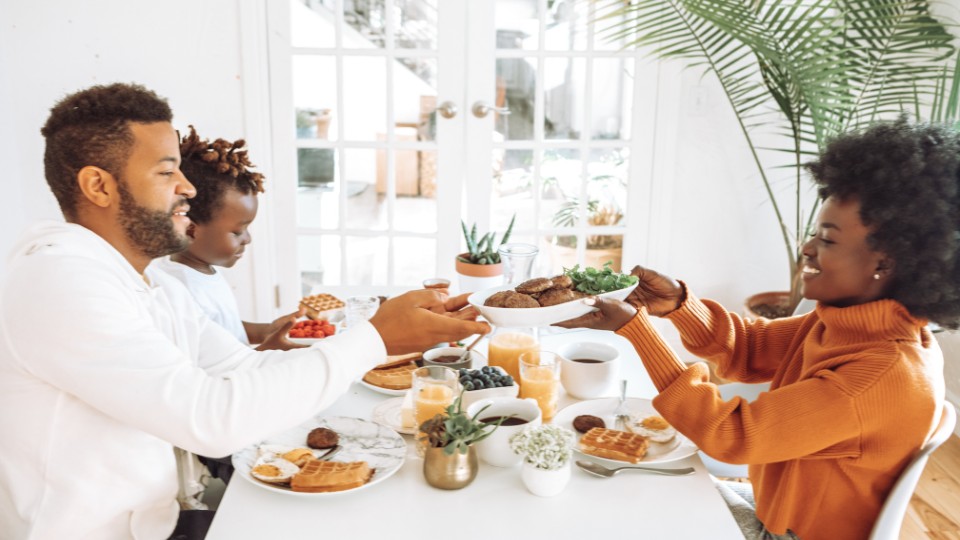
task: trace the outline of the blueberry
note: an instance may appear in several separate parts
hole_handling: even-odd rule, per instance
[[[507,375],[503,377],[504,382],[504,386],[510,386],[514,385],[514,382],[513,378],[509,375]]]
[[[474,385],[471,381],[467,381],[462,383],[463,389],[466,391],[470,391],[475,389]]]

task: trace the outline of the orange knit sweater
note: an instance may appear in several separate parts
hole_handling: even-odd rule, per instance
[[[672,424],[708,454],[727,463],[748,463],[757,505],[757,516],[771,533],[784,534],[789,528],[803,540],[866,539],[889,491],[908,460],[926,439],[944,395],[943,358],[939,346],[922,321],[912,317],[901,304],[888,299],[842,309],[820,305],[811,314],[784,319],[747,322],[713,302],[701,301],[689,293],[682,306],[667,316],[679,331],[685,347],[698,356],[716,362],[720,377],[743,382],[771,382],[771,389],[750,403],[738,398],[723,402],[714,384],[708,382],[708,368],[702,363],[686,367],[651,325],[644,310],[617,332],[632,342],[660,393],[652,404]]]

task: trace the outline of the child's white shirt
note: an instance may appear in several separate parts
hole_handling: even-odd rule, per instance
[[[231,287],[218,269],[214,267],[214,274],[205,274],[185,265],[173,261],[167,256],[154,261],[151,265],[180,281],[189,291],[199,306],[209,318],[236,336],[241,342],[249,344],[249,340],[241,319],[236,298]]]

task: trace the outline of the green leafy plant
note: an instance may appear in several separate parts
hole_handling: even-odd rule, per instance
[[[802,177],[802,166],[835,135],[861,127],[876,120],[894,118],[913,103],[929,102],[943,77],[942,61],[953,53],[954,38],[930,12],[928,0],[762,0],[750,2],[742,0],[601,0],[597,12],[604,36],[647,51],[662,59],[678,59],[716,76],[743,135],[779,224],[789,265],[791,290],[790,312],[800,300],[799,268],[803,239],[817,212],[819,202]],[[786,168],[790,173],[791,190],[782,191],[771,171]],[[780,139],[774,148],[762,148],[757,140],[762,134]]]
[[[602,270],[590,267],[581,270],[579,264],[571,268],[564,268],[564,274],[571,278],[575,289],[588,294],[595,295],[622,289],[638,283],[638,278],[632,275],[614,272],[611,267],[612,261],[607,261],[604,265]]]
[[[509,443],[512,450],[527,462],[539,469],[548,470],[556,470],[566,465],[571,459],[573,445],[576,438],[573,432],[568,429],[555,425],[545,424],[527,428],[511,437]]]
[[[501,417],[495,422],[484,422],[477,419],[488,407],[483,407],[472,417],[466,414],[461,405],[462,401],[462,393],[446,409],[446,416],[438,414],[422,423],[419,428],[421,433],[420,440],[425,441],[428,446],[434,448],[443,448],[445,454],[450,455],[457,451],[464,455],[468,452],[469,446],[486,438],[494,432],[507,417]]]
[[[485,233],[478,241],[477,236],[477,227],[475,223],[469,231],[465,223],[461,221],[462,230],[468,249],[466,256],[458,256],[458,260],[465,263],[487,265],[500,263],[499,248],[509,240],[515,221],[516,215],[514,214],[502,239],[499,244],[496,244],[496,234],[492,232]]]

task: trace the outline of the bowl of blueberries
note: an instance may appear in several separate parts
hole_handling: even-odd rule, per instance
[[[499,367],[484,366],[478,369],[469,369],[463,368],[458,370],[460,384],[464,389],[462,401],[462,406],[466,408],[480,399],[506,397],[516,397],[519,391],[519,387],[510,375],[506,371]]]

